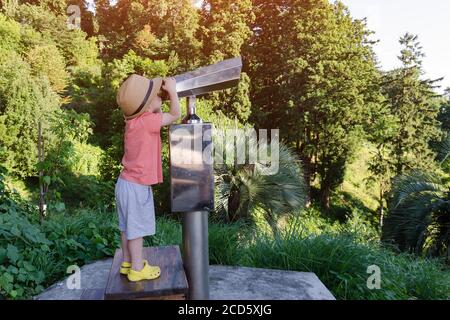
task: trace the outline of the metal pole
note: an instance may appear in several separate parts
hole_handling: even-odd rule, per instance
[[[186,274],[189,286],[188,298],[192,300],[209,300],[209,260],[208,237],[208,211],[192,211],[183,213],[182,227],[183,239],[183,257]],[[200,123],[203,121],[196,115],[196,96],[189,96],[186,101],[187,109],[187,115],[184,122],[191,124]]]
[[[182,144],[179,139],[183,138],[181,132],[176,132],[178,127],[188,131],[192,142],[201,142],[202,152],[212,152],[206,149],[208,141],[198,141],[198,137],[195,133],[200,127],[202,134],[204,129],[208,128],[212,129],[212,125],[208,123],[203,123],[202,119],[196,115],[196,96],[204,95],[208,93],[233,87],[238,84],[241,76],[242,62],[241,57],[237,57],[176,76],[178,98],[186,97],[187,114],[180,125],[173,125],[169,128],[171,160],[171,204],[173,212],[183,212],[182,224],[183,240],[183,260],[189,286],[188,298],[194,300],[209,299],[209,273],[208,240],[208,212],[214,208],[214,187],[213,166],[207,163],[191,165],[177,162],[184,156],[179,155],[189,147]]]
[[[184,213],[182,222],[183,242],[183,257],[188,283],[189,284],[188,299],[193,300],[209,300],[209,266],[208,243],[208,211],[193,211]]]
[[[186,98],[186,107],[187,113],[186,117],[182,120],[182,123],[187,124],[192,124],[201,123],[203,122],[201,118],[199,118],[196,114],[196,96],[189,96],[187,97]]]

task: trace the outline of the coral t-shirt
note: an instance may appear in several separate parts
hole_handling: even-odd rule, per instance
[[[146,112],[141,115],[133,119],[126,121],[124,140],[124,155],[122,159],[123,170],[120,175],[121,178],[128,181],[144,185],[153,185],[163,182],[161,154],[161,139],[160,134],[162,119],[162,113],[156,113]]]

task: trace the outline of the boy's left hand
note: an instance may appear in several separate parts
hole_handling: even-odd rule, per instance
[[[164,79],[164,83],[162,87],[162,89],[168,92],[170,96],[171,95],[176,94],[176,79],[172,77]]]

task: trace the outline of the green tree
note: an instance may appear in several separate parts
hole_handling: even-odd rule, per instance
[[[122,58],[130,49],[142,56],[154,60],[176,60],[178,64],[174,71],[190,68],[199,64],[198,58],[201,44],[196,35],[199,25],[199,16],[198,11],[189,0],[168,0],[158,1],[154,0],[148,1],[137,0],[133,1],[119,0],[115,6],[111,6],[107,0],[94,1],[98,10],[96,17],[99,26],[98,33],[102,38],[103,44],[102,55],[107,59]]]
[[[0,40],[0,127],[8,133],[0,137],[0,143],[6,151],[6,155],[2,160],[11,174],[23,178],[36,175],[38,122],[42,123],[46,150],[51,150],[54,146],[54,137],[52,131],[52,124],[49,120],[55,112],[61,112],[60,105],[63,100],[56,93],[62,93],[68,83],[68,79],[74,69],[86,68],[95,63],[95,43],[85,39],[86,35],[82,32],[67,29],[63,17],[54,15],[43,7],[26,4],[16,6],[8,12],[9,16],[0,13],[0,32],[2,36]],[[66,121],[63,126],[70,125],[70,120]],[[74,40],[73,46],[68,39]],[[66,118],[60,115],[61,121]],[[22,21],[19,25],[15,20]]]
[[[433,141],[431,144],[432,149],[436,152],[437,156],[437,160],[440,164],[445,173],[450,174],[450,88],[446,88],[445,92],[438,116],[438,120],[441,124],[441,130],[443,131],[444,135],[441,140]]]
[[[368,133],[367,138],[370,142],[374,143],[376,150],[368,163],[368,170],[372,173],[367,182],[370,183],[378,183],[379,191],[378,199],[379,205],[378,209],[379,213],[379,224],[382,228],[384,217],[384,210],[386,206],[386,194],[390,191],[391,185],[391,181],[394,175],[393,168],[393,164],[391,158],[391,154],[392,150],[390,142],[398,130],[400,124],[396,116],[391,114],[387,104],[380,101],[379,109],[371,113],[368,122],[365,132]]]
[[[90,38],[88,40],[86,33],[81,30],[77,29],[72,30],[67,27],[67,14],[59,15],[51,12],[46,7],[27,4],[21,4],[9,13],[9,17],[15,20],[21,22],[21,28],[28,32],[24,33],[28,34],[30,29],[39,32],[40,36],[35,35],[29,40],[33,40],[33,43],[28,44],[29,39],[25,38],[23,42],[25,50],[29,49],[29,46],[40,44],[54,44],[62,54],[65,60],[66,65],[70,67],[82,65],[88,62],[94,63],[98,53],[96,46],[96,38]]]
[[[11,174],[24,178],[35,174],[35,164],[37,160],[37,124],[41,116],[51,112],[58,108],[59,100],[56,94],[52,91],[49,81],[45,78],[37,78],[33,77],[31,67],[22,59],[20,55],[13,51],[3,49],[4,45],[0,39],[0,126],[4,128],[6,134],[0,137],[0,144],[6,149],[5,166]],[[8,21],[10,25],[16,22]]]
[[[442,137],[437,119],[441,100],[434,91],[436,82],[440,80],[421,80],[423,73],[422,64],[423,52],[417,37],[407,33],[400,39],[400,43],[403,47],[399,59],[402,63],[402,67],[383,74],[380,83],[380,90],[383,95],[378,108],[371,113],[369,119],[370,123],[367,127],[368,139],[376,145],[376,151],[369,163],[369,169],[373,175],[370,179],[378,181],[380,190],[379,201],[380,226],[384,225],[383,220],[386,194],[390,191],[392,178],[414,168],[429,169],[436,169],[435,154],[431,148],[433,141],[439,141]]]
[[[445,89],[445,91],[442,103],[438,117],[438,120],[441,122],[442,126],[442,130],[446,132],[450,132],[450,87],[449,87]]]
[[[411,169],[433,169],[435,156],[430,147],[430,141],[442,138],[442,134],[437,118],[439,111],[439,97],[434,90],[436,82],[442,79],[431,80],[427,79],[421,79],[424,73],[422,66],[422,59],[424,55],[417,36],[407,33],[400,39],[400,43],[403,47],[399,58],[402,64],[401,68],[388,72],[384,78],[383,93],[387,99],[390,110],[390,114],[396,118],[399,125],[395,133],[389,140],[390,146],[390,156],[395,174],[400,175]]]
[[[58,16],[62,16],[69,17],[69,13],[67,11],[70,5],[77,5],[80,10],[80,20],[81,29],[85,32],[91,37],[94,33],[94,16],[92,12],[88,10],[89,2],[90,1],[82,0],[22,0],[20,2],[22,4],[29,4],[34,6],[38,6],[44,8],[48,12]],[[2,1],[10,11],[15,9],[13,8],[18,6],[19,0],[2,0]]]
[[[43,46],[37,46],[29,50],[27,54],[27,60],[32,68],[34,77],[47,77],[51,85],[52,89],[56,92],[62,92],[66,87],[68,78],[68,74],[65,69],[65,62],[63,57],[55,45],[47,45]],[[50,60],[49,57],[53,57]]]
[[[250,27],[254,20],[255,16],[251,0],[236,1],[228,0],[207,0],[202,2],[201,29],[200,35],[203,44],[202,57],[202,62],[208,64],[215,63],[222,60],[240,55],[242,47],[252,34]]]
[[[341,2],[331,3],[327,1],[265,1],[253,0],[257,19],[252,27],[253,36],[245,48],[245,55],[250,60],[249,75],[252,80],[252,119],[259,127],[272,128],[281,128],[281,134],[285,142],[293,146],[301,157],[305,166],[307,181],[312,184],[317,178],[319,182],[319,199],[323,206],[328,207],[331,193],[342,183],[347,162],[354,152],[355,145],[358,143],[362,125],[369,109],[375,105],[376,88],[374,84],[377,74],[371,43],[368,38],[370,34],[364,21],[352,19],[346,7]]]
[[[201,16],[199,36],[203,45],[201,56],[201,60],[204,65],[215,63],[223,60],[241,55],[242,48],[252,35],[251,25],[255,19],[252,2],[251,0],[240,1],[220,0],[208,0],[202,2]],[[221,110],[229,117],[245,123],[248,121],[251,112],[250,89],[251,81],[244,69],[239,84],[234,88],[211,94],[208,98],[211,102],[214,111]]]

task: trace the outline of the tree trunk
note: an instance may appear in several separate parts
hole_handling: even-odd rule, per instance
[[[304,172],[304,179],[307,186],[308,186],[306,196],[305,203],[305,207],[308,208],[310,207],[312,202],[311,199],[311,187],[310,189],[311,183],[311,175],[310,173],[311,159],[307,157],[302,157]]]
[[[233,184],[230,191],[230,195],[228,201],[228,222],[234,222],[238,220],[238,219],[237,215],[240,203],[240,195],[239,191]]]
[[[322,207],[326,209],[326,210],[330,209],[330,202],[331,190],[329,186],[325,184],[326,185],[321,186],[321,188],[319,192],[319,201]]]
[[[383,181],[380,181],[380,185],[379,202],[379,216],[380,222],[379,220],[380,226],[380,230],[381,232],[383,225],[384,221],[384,192]]]
[[[40,191],[39,202],[39,207],[40,223],[42,224],[46,215],[45,193],[43,182],[42,180],[43,176],[43,172],[42,168],[39,172],[39,187]],[[44,155],[43,150],[42,131],[41,127],[41,123],[39,120],[38,125],[38,160],[41,164],[42,163]]]

